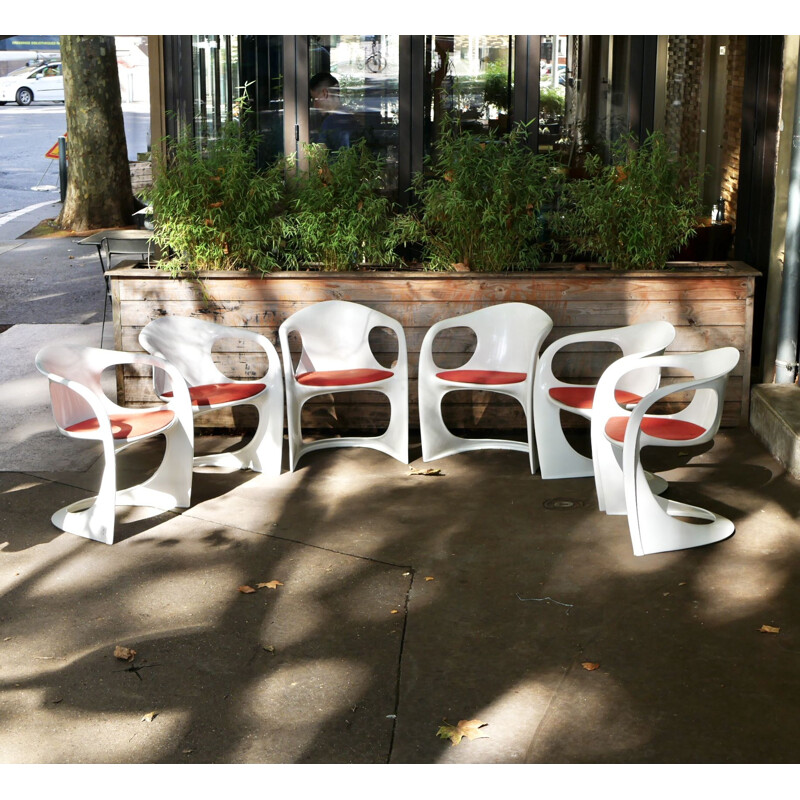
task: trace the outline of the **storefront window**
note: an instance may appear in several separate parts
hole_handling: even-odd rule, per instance
[[[508,130],[513,111],[513,35],[439,35],[426,37],[426,66],[427,90],[425,128],[426,153],[430,151],[430,147],[445,116],[449,116],[459,123],[462,129],[485,134],[492,130],[503,134]]]
[[[395,35],[311,35],[309,39],[309,120],[310,142],[325,144],[332,152],[364,139],[372,151],[386,160],[388,189],[395,190],[397,182],[399,91],[399,37]]]
[[[238,36],[198,35],[192,37],[192,69],[194,96],[194,112],[193,117],[195,134],[206,139],[213,139],[218,136],[221,126],[230,118],[237,106],[236,101],[240,93]]]
[[[538,148],[540,152],[558,150],[570,143],[566,122],[567,89],[570,84],[570,71],[568,61],[568,44],[570,37],[566,35],[543,35],[540,42],[539,89],[539,125]]]

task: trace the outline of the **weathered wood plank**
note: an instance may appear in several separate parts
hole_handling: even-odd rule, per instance
[[[409,354],[411,425],[416,426],[416,375],[419,349],[425,333],[434,322],[500,302],[523,301],[541,305],[554,319],[554,328],[544,345],[570,333],[624,325],[646,320],[665,319],[676,325],[678,335],[668,351],[689,352],[732,344],[743,354],[728,386],[723,424],[743,424],[747,419],[755,271],[737,264],[707,276],[683,270],[672,273],[573,273],[562,271],[515,275],[493,275],[418,273],[280,273],[261,280],[241,273],[213,273],[204,281],[205,301],[191,282],[174,280],[156,271],[124,268],[111,270],[116,348],[139,351],[138,333],[149,320],[165,314],[195,316],[261,332],[277,346],[277,327],[294,312],[312,303],[336,298],[362,302],[398,319],[404,327]],[[522,411],[509,399],[486,393],[482,399],[468,392],[449,397],[450,412],[465,425],[484,424],[490,410],[500,415],[492,425],[524,426]],[[316,425],[329,418],[341,424],[372,426],[388,412],[382,399],[377,403],[362,395],[336,395],[335,413],[321,401],[309,404],[309,414]],[[560,356],[556,366],[567,380],[592,384],[616,354],[614,346],[585,343]],[[247,343],[230,339],[220,346],[215,357],[223,371],[235,378],[258,378],[266,369],[266,357]],[[463,328],[438,338],[435,349],[437,364],[444,368],[461,366],[474,348],[474,336]],[[120,397],[133,404],[153,401],[150,378],[125,369],[120,374]],[[393,337],[375,330],[370,338],[377,358],[388,366],[397,352]],[[296,361],[298,345],[292,344],[292,358]],[[214,420],[213,413],[199,419]]]

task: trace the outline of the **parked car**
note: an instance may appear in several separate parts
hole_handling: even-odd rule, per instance
[[[44,64],[23,67],[13,71],[4,77],[0,78],[0,106],[12,101],[22,106],[28,106],[34,101],[47,101],[64,102],[64,85],[61,62],[50,62]]]

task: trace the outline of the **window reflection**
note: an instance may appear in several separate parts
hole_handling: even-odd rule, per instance
[[[509,128],[509,122],[513,114],[513,35],[436,35],[426,37],[427,106],[425,140],[428,153],[444,117],[448,116],[458,122],[463,130],[486,134],[491,130],[504,134]]]
[[[566,35],[543,35],[540,40],[539,89],[539,124],[538,147],[540,153],[563,149],[571,143],[567,127],[567,89],[571,86],[568,59],[570,37]]]
[[[399,90],[399,35],[311,35],[309,39],[309,125],[311,141],[325,144],[333,151],[351,145],[363,137],[372,152],[387,162],[387,182],[389,190],[395,190],[397,185]]]
[[[222,125],[230,118],[236,108],[235,100],[239,97],[239,59],[238,36],[194,35],[192,39],[192,64],[194,107],[193,119],[195,134],[211,140],[218,136]]]

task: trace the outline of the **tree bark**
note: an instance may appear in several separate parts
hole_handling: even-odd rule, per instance
[[[134,205],[121,104],[121,95],[114,36],[74,36],[60,37],[64,80],[67,127],[68,181],[64,205],[57,221],[59,228],[78,231],[131,225]]]

